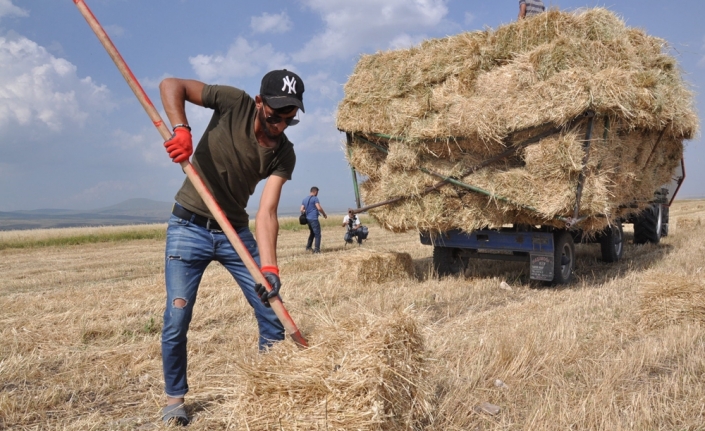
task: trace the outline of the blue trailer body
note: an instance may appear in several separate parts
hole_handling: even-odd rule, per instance
[[[521,261],[529,263],[530,279],[563,283],[570,280],[574,263],[574,247],[571,234],[566,230],[552,231],[526,230],[522,231],[511,229],[493,230],[485,229],[468,232],[453,230],[433,235],[426,233],[420,233],[420,243],[434,247],[434,267],[442,275],[455,273],[458,269],[458,265],[462,268],[463,258],[488,259],[508,261]]]
[[[519,232],[488,230],[476,230],[469,233],[458,230],[452,230],[433,236],[427,233],[421,233],[420,238],[422,244],[446,247],[461,248],[465,249],[522,252],[541,252],[554,254],[553,233],[545,232]]]

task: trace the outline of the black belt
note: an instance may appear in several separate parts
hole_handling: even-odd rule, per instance
[[[187,220],[201,227],[203,227],[209,230],[215,230],[222,231],[222,230],[216,220],[205,217],[192,212],[184,208],[178,204],[173,204],[172,214],[182,219]]]

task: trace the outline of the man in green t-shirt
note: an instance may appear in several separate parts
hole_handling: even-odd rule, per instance
[[[188,178],[177,193],[167,232],[165,256],[165,275],[167,299],[162,332],[162,355],[167,405],[162,411],[164,422],[187,425],[189,420],[183,405],[187,387],[187,333],[201,278],[210,261],[218,261],[230,272],[253,308],[259,329],[259,349],[264,350],[273,343],[284,339],[284,327],[270,307],[268,299],[277,296],[281,287],[276,252],[278,229],[277,210],[283,184],[290,179],[296,162],[293,145],[283,132],[288,127],[298,123],[296,117],[299,110],[304,111],[303,100],[304,84],[298,75],[286,70],[273,70],[263,77],[259,94],[253,99],[243,91],[233,87],[207,84],[191,79],[165,78],[160,85],[161,100],[175,134],[163,145],[175,163],[187,161],[193,152],[192,163],[258,265],[272,288],[270,293],[258,286]],[[212,109],[213,115],[194,153],[185,107],[186,102]],[[249,217],[245,208],[258,183],[266,178],[256,217],[256,242],[249,228]]]

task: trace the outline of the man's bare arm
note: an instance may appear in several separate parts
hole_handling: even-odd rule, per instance
[[[327,215],[319,203],[315,203],[316,207],[320,213],[325,217],[323,218],[327,218]]]
[[[520,9],[518,19],[521,19],[525,18],[526,14],[526,5],[525,3],[521,3],[520,5]]]
[[[261,196],[260,203],[256,218],[255,234],[260,253],[261,266],[277,266],[277,256],[276,251],[279,226],[277,215],[277,211],[283,185],[287,181],[284,178],[273,175],[268,178]]]
[[[185,112],[185,103],[186,101],[203,107],[202,96],[202,91],[205,84],[202,82],[194,80],[174,78],[166,78],[160,84],[160,95],[165,112],[172,126],[179,124],[188,124],[188,120]]]

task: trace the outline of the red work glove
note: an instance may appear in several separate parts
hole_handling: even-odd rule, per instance
[[[188,161],[193,152],[192,136],[189,130],[184,127],[177,127],[174,131],[170,139],[164,143],[166,150],[174,163],[180,163],[184,161]]]

